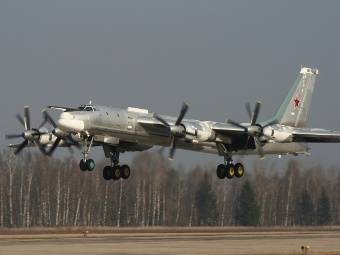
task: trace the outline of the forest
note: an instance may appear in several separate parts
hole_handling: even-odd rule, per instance
[[[14,227],[105,226],[121,227],[126,226],[140,227],[155,226],[292,226],[340,225],[340,169],[336,167],[327,167],[316,164],[306,164],[302,161],[288,160],[286,164],[273,164],[269,167],[257,161],[247,171],[243,178],[230,180],[221,180],[216,177],[215,166],[207,167],[196,166],[191,169],[183,169],[179,166],[175,166],[167,159],[155,152],[145,152],[136,154],[131,164],[132,174],[128,180],[106,181],[102,178],[102,169],[104,162],[98,164],[94,172],[80,172],[77,159],[72,157],[62,158],[52,158],[35,153],[25,152],[15,157],[10,150],[3,150],[0,154],[0,227]]]

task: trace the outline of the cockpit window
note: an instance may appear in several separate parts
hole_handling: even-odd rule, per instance
[[[82,106],[78,107],[79,110],[84,111],[96,111],[96,109],[91,105],[80,105]]]

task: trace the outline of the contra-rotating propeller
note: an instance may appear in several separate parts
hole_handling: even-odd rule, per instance
[[[16,115],[17,120],[21,123],[24,128],[24,132],[20,134],[9,134],[5,135],[6,140],[7,139],[14,139],[22,137],[24,140],[16,149],[13,154],[17,154],[20,153],[22,149],[23,149],[31,142],[38,146],[38,147],[42,153],[46,154],[45,147],[39,143],[41,135],[46,134],[46,132],[43,132],[39,130],[43,125],[39,125],[39,129],[31,128],[30,117],[30,111],[29,106],[25,106],[24,109],[24,118],[19,114]]]
[[[80,146],[79,143],[72,138],[71,134],[65,134],[59,130],[59,129],[56,123],[50,115],[46,110],[43,110],[42,115],[43,113],[43,119],[44,119],[41,126],[46,125],[44,124],[48,123],[53,127],[52,134],[57,137],[53,144],[52,145],[49,151],[46,152],[46,155],[51,156],[53,156],[52,155],[59,144],[61,140],[62,141],[63,140],[70,144],[70,146],[76,146],[79,150]],[[73,153],[73,151],[71,147],[69,147],[70,152]]]
[[[261,106],[261,102],[257,101],[255,105],[254,111],[251,110],[251,107],[249,103],[246,103],[245,105],[248,115],[250,119],[250,124],[248,125],[244,125],[236,121],[235,121],[228,119],[227,122],[228,123],[243,129],[245,133],[248,137],[247,138],[246,146],[248,146],[250,137],[251,138],[253,138],[261,158],[265,157],[264,156],[264,152],[262,146],[262,139],[267,137],[263,132],[264,128],[272,124],[270,123],[269,123],[264,126],[263,126],[257,122],[257,118],[258,118]]]
[[[170,137],[170,142],[169,159],[173,159],[175,153],[177,140],[178,138],[185,137],[186,133],[185,127],[182,123],[182,121],[188,110],[189,106],[188,104],[184,102],[181,109],[180,113],[174,125],[170,125],[167,121],[157,114],[155,112],[154,116],[157,120],[161,122],[167,129]]]

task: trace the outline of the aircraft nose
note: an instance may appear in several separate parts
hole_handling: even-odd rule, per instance
[[[63,112],[62,114],[61,112],[60,119],[74,119],[74,115],[68,112]]]
[[[58,118],[58,123],[61,129],[68,130],[66,131],[71,131],[80,132],[84,130],[84,121],[78,119],[76,115],[72,113],[66,112],[65,112],[61,114],[59,120]]]

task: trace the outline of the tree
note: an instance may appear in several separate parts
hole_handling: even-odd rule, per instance
[[[195,203],[197,211],[197,217],[198,225],[216,225],[217,221],[217,215],[216,196],[212,189],[209,176],[208,173],[205,173],[196,193]]]
[[[254,226],[258,225],[260,213],[258,204],[257,203],[255,193],[249,181],[246,181],[242,187],[241,192],[239,198],[239,202],[237,208],[236,206],[235,219],[236,223],[240,225],[247,226]]]
[[[320,225],[326,225],[329,223],[330,223],[331,218],[330,209],[330,201],[324,188],[323,188],[318,202],[317,215],[317,224]]]
[[[314,214],[314,207],[311,196],[310,196],[309,192],[305,189],[302,193],[300,197],[297,201],[295,213],[295,217],[297,220],[296,222],[301,225],[311,225],[313,224]]]

